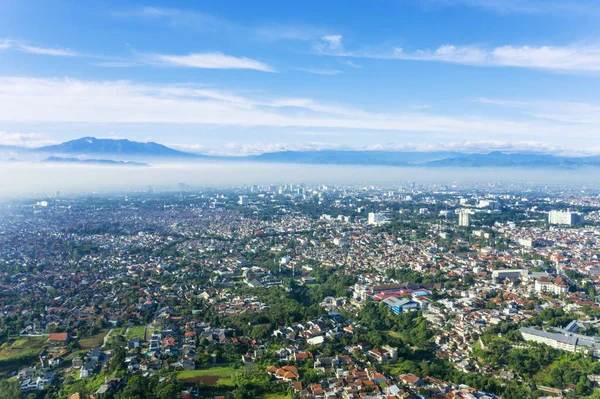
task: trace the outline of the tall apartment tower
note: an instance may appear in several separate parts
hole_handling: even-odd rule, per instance
[[[569,210],[565,211],[551,210],[548,215],[548,220],[549,224],[554,225],[567,225],[571,226],[579,224],[584,222],[584,218],[581,214],[573,212]]]
[[[459,214],[459,226],[468,227],[470,226],[470,213],[466,211],[460,211]]]

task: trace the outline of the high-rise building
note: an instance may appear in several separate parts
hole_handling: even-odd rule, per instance
[[[242,196],[239,196],[238,204],[244,206],[249,204],[249,200],[248,196],[240,195]]]
[[[385,222],[385,215],[381,213],[369,213],[368,216],[368,224],[373,225],[377,225],[381,224]]]
[[[459,212],[459,226],[467,227],[470,226],[470,213],[467,211],[462,210],[462,211]]]
[[[478,206],[480,208],[486,208],[486,207],[492,210],[495,210],[500,208],[500,206],[499,202],[492,200],[480,200]]]
[[[554,225],[567,225],[571,226],[583,223],[585,221],[583,215],[573,212],[569,210],[565,211],[553,210],[548,213],[548,220],[549,224]]]

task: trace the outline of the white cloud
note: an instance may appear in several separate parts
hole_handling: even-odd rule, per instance
[[[340,60],[341,63],[345,65],[349,66],[353,68],[362,68],[362,65],[357,64],[354,62],[350,60]]]
[[[462,141],[390,144],[351,145],[336,143],[317,141],[301,142],[297,143],[291,142],[236,143],[231,142],[221,146],[209,147],[197,144],[169,144],[170,147],[185,151],[210,155],[243,156],[286,151],[314,151],[333,150],[382,151],[417,152],[450,152],[480,154],[486,154],[493,151],[498,151],[506,153],[530,153],[569,156],[583,156],[600,155],[600,147],[585,149],[577,149],[540,141],[532,141],[478,140],[466,140]]]
[[[502,14],[543,14],[586,13],[595,13],[599,11],[598,4],[593,0],[515,0],[424,0],[421,4],[428,6],[464,6],[478,8]]]
[[[210,14],[189,10],[173,8],[147,6],[147,7],[136,8],[128,10],[117,11],[112,13],[113,17],[121,19],[132,19],[143,22],[153,23],[158,22],[163,23],[172,28],[181,28],[194,31],[204,31],[219,32],[230,31],[236,28],[232,23],[228,21]]]
[[[37,133],[24,133],[10,132],[0,131],[0,145],[9,146],[26,147],[31,148],[38,147],[46,145],[55,144],[56,142],[48,138],[45,134]]]
[[[211,90],[193,85],[162,85],[138,84],[126,81],[84,81],[69,79],[48,79],[13,77],[2,77],[0,81],[0,122],[17,122],[113,124],[138,123],[151,124],[286,127],[362,130],[400,132],[409,132],[422,135],[424,142],[433,137],[514,137],[532,139],[541,137],[549,141],[570,141],[575,139],[598,143],[598,124],[564,124],[543,120],[498,119],[472,115],[458,115],[452,116],[423,112],[374,113],[334,104],[325,104],[308,98],[262,98],[254,99],[223,91]]]
[[[50,48],[31,46],[23,44],[19,44],[17,47],[20,51],[32,54],[46,55],[55,56],[64,56],[68,57],[77,55],[79,54],[68,49]]]
[[[35,46],[28,45],[22,42],[14,40],[9,39],[5,39],[0,42],[0,50],[5,50],[12,49],[26,53],[42,55],[59,56],[67,57],[70,56],[75,56],[80,54],[68,49],[56,48],[50,48]]]
[[[267,72],[276,72],[272,67],[262,62],[252,59],[244,57],[236,57],[227,55],[217,52],[211,52],[209,53],[193,53],[186,55],[174,55],[156,54],[148,56],[149,60],[161,64],[173,66],[195,68],[218,69],[246,69]]]
[[[255,31],[258,37],[268,41],[287,40],[295,40],[304,41],[313,40],[324,35],[324,30],[310,26],[305,26],[297,25],[299,26],[285,25],[270,25],[257,28]]]
[[[328,69],[310,68],[299,68],[300,71],[309,72],[307,73],[322,75],[336,75],[341,73],[341,71],[332,69]]]
[[[511,100],[483,98],[479,98],[480,103],[518,109],[522,113],[531,117],[563,123],[583,125],[600,125],[600,105],[580,102],[553,101],[541,100],[517,101]]]
[[[11,48],[13,43],[12,41],[8,39],[3,39],[5,40],[0,40],[0,51],[3,50],[5,50]]]
[[[343,54],[342,35],[325,35],[320,37],[320,41],[315,45],[316,50],[321,53],[336,54]]]
[[[317,52],[324,55],[347,57],[443,62],[486,67],[516,67],[547,70],[561,72],[600,72],[600,44],[590,45],[548,46],[519,46],[507,45],[488,49],[472,45],[459,46],[450,44],[441,45],[435,50],[423,49],[408,51],[398,47],[384,52],[364,50],[356,51],[345,50],[343,45],[341,35],[324,38],[314,47]]]

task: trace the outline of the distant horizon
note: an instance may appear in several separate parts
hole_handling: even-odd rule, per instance
[[[473,152],[504,151],[580,155],[600,155],[600,38],[597,27],[600,5],[596,0],[497,0],[429,0],[385,1],[355,8],[340,0],[274,3],[268,0],[254,1],[251,9],[243,2],[194,3],[178,0],[156,0],[149,3],[92,0],[83,4],[58,0],[43,14],[35,0],[3,3],[0,25],[0,145],[37,146],[63,142],[85,136],[151,141],[189,152],[227,155],[268,153],[285,150],[366,149]]]
[[[451,143],[429,143],[388,146],[377,144],[366,146],[349,147],[344,145],[324,147],[311,146],[309,142],[303,146],[278,147],[274,146],[263,148],[255,147],[250,151],[241,153],[233,149],[222,148],[218,149],[192,150],[189,146],[174,144],[166,144],[155,141],[140,141],[123,138],[87,136],[83,136],[61,142],[51,142],[43,144],[35,143],[29,147],[26,142],[19,145],[0,145],[0,150],[4,147],[10,147],[28,150],[37,150],[42,148],[74,141],[89,139],[119,141],[129,141],[134,143],[157,144],[179,151],[197,155],[241,157],[281,152],[315,152],[324,151],[373,152],[426,153],[444,152],[461,154],[488,154],[492,153],[552,155],[563,157],[583,157],[600,155],[600,150],[577,150],[556,146],[536,146],[531,143],[473,142]]]

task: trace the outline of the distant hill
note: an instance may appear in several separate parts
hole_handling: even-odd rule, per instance
[[[532,153],[505,153],[496,151],[485,154],[474,154],[444,151],[430,152],[371,150],[332,150],[284,151],[245,156],[212,156],[179,151],[154,142],[143,143],[124,139],[100,139],[92,137],[85,137],[55,145],[41,147],[33,149],[10,146],[3,147],[5,159],[17,155],[24,160],[37,161],[44,157],[43,162],[100,163],[136,161],[129,163],[142,165],[153,160],[177,160],[189,162],[195,161],[285,163],[290,164],[400,166],[407,167],[449,167],[472,168],[484,167],[521,168],[551,168],[572,169],[584,167],[600,167],[600,156],[586,157],[569,157]]]
[[[145,143],[132,141],[125,139],[100,139],[92,137],[84,137],[79,139],[68,141],[60,144],[41,147],[34,150],[40,152],[56,154],[100,155],[141,157],[186,158],[201,158],[204,156],[197,154],[193,154],[172,149],[164,145],[153,142],[149,142]]]
[[[128,161],[119,161],[100,159],[83,159],[83,160],[75,158],[67,158],[52,156],[43,160],[42,162],[51,163],[67,163],[71,164],[75,163],[82,164],[105,165],[110,166],[150,166],[145,163],[134,162]]]
[[[243,159],[262,162],[298,163],[307,164],[330,164],[353,165],[372,165],[407,166],[419,164],[424,162],[443,159],[457,155],[457,153],[445,152],[410,152],[388,151],[377,151],[369,150],[365,151],[355,150],[323,150],[319,151],[288,151],[268,153],[246,157]]]
[[[600,167],[600,157],[565,157],[550,155],[527,153],[508,154],[500,152],[491,152],[487,154],[469,154],[454,152],[410,152],[388,151],[359,151],[325,150],[323,151],[289,151],[270,153],[246,157],[242,159],[260,162],[267,162],[313,164],[370,165],[389,166],[449,167],[510,167],[533,168],[575,168],[589,166]]]
[[[439,160],[431,161],[424,163],[423,166],[432,167],[511,167],[534,168],[575,168],[587,166],[600,166],[600,157],[563,157],[551,155],[537,154],[508,154],[500,152],[493,152],[486,154],[464,154]]]

